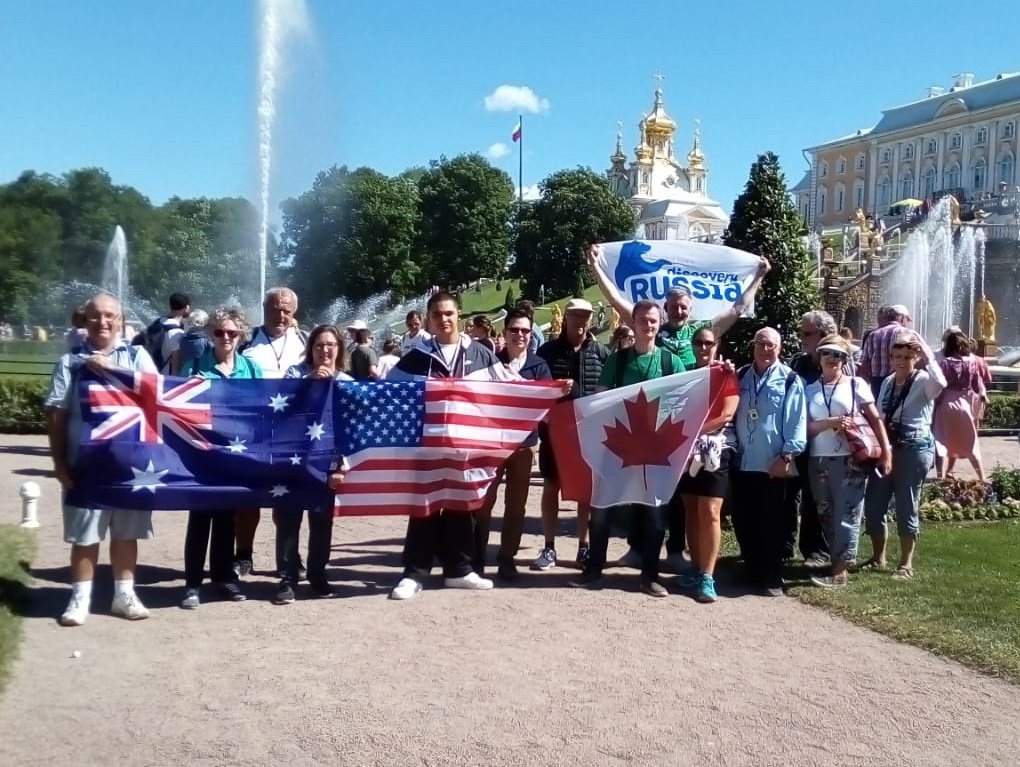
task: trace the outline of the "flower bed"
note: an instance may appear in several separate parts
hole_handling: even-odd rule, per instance
[[[975,480],[947,479],[931,481],[923,487],[920,508],[920,518],[930,521],[954,521],[1007,519],[1020,518],[1020,470],[997,466],[992,473],[990,482]]]

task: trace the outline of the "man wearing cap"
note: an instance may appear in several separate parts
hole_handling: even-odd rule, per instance
[[[378,355],[372,347],[372,334],[363,320],[356,320],[347,328],[355,345],[350,354],[350,374],[355,380],[362,381],[378,378],[378,366],[379,362]]]
[[[908,328],[911,321],[910,313],[906,306],[899,304],[879,307],[877,318],[879,327],[870,333],[864,341],[861,350],[861,359],[857,374],[870,382],[874,395],[877,401],[883,380],[893,372],[891,366],[891,347],[893,339],[903,328]]]
[[[568,397],[572,399],[591,395],[595,392],[605,362],[609,355],[609,349],[598,341],[590,329],[593,312],[593,306],[587,300],[575,298],[566,303],[562,328],[559,337],[549,340],[538,349],[537,355],[546,361],[554,380],[573,380],[574,385]],[[531,566],[532,570],[548,570],[557,564],[555,542],[559,509],[560,482],[555,457],[545,424],[540,424],[539,467],[543,480],[541,503],[544,547]],[[578,501],[578,543],[577,562],[583,565],[587,560],[589,551],[588,536],[589,505]]]
[[[761,257],[756,275],[743,293],[730,308],[710,320],[692,320],[693,299],[689,291],[681,287],[670,290],[666,297],[666,307],[667,322],[662,325],[656,338],[656,344],[676,354],[688,369],[694,369],[696,362],[691,342],[698,330],[708,327],[712,329],[717,339],[721,338],[753,303],[762,281],[771,268],[767,259]],[[604,295],[622,317],[632,317],[634,304],[626,299],[605,273],[600,263],[598,246],[594,245],[589,249],[588,263]]]
[[[264,378],[282,378],[288,368],[301,363],[304,359],[307,336],[295,325],[295,314],[298,308],[298,298],[295,292],[285,287],[274,287],[266,292],[263,303],[263,324],[253,331],[251,339],[240,351],[243,355],[257,364]],[[239,509],[236,514],[236,536],[235,569],[241,577],[250,574],[252,568],[254,539],[260,519],[260,509]]]

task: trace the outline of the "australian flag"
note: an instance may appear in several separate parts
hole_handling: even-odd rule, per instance
[[[219,380],[169,377],[153,373],[120,371],[84,372],[78,386],[83,421],[73,473],[74,485],[66,501],[76,506],[131,509],[230,509],[237,507],[331,508],[334,494],[327,487],[327,476],[339,459],[334,449],[332,380]]]

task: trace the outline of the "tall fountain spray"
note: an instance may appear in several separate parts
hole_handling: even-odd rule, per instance
[[[281,66],[285,45],[291,35],[307,30],[307,12],[304,0],[260,0],[261,20],[260,31],[258,129],[260,176],[260,223],[259,234],[260,300],[266,289],[266,276],[269,222],[270,184],[272,168],[273,138],[278,90],[282,76]]]
[[[123,306],[126,302],[130,285],[129,281],[126,236],[121,226],[117,225],[112,239],[108,246],[103,268],[101,283],[101,289],[115,296]]]

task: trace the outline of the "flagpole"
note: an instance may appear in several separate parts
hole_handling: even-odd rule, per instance
[[[518,142],[519,144],[519,203],[523,204],[523,116],[519,114],[519,122],[520,138]]]

